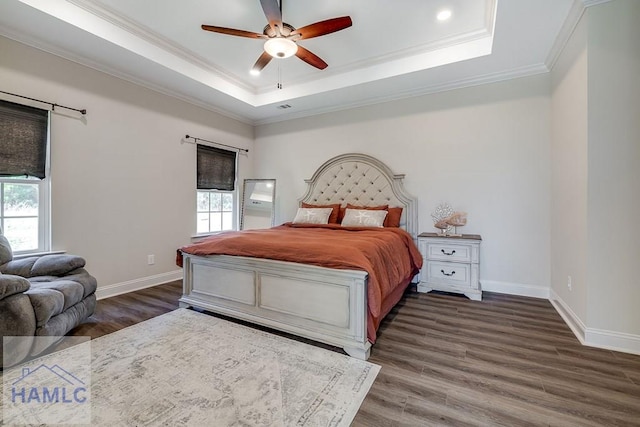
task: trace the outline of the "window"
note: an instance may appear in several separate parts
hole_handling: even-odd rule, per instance
[[[46,182],[31,178],[20,179],[12,178],[0,178],[0,226],[11,245],[14,252],[34,252],[47,250],[46,240],[46,231],[44,209],[42,209],[46,204],[43,197],[47,192],[45,187]]]
[[[197,149],[197,235],[234,229],[236,213],[236,193],[235,189],[236,175],[236,153],[231,151],[219,149],[214,147],[198,144]]]
[[[232,192],[222,192],[215,190],[197,191],[198,202],[197,221],[197,234],[233,230],[234,204],[234,198],[235,194]]]
[[[48,149],[49,111],[4,101],[0,101],[0,227],[10,243],[14,252],[19,253],[49,251],[49,180],[46,176],[48,165],[47,153]]]

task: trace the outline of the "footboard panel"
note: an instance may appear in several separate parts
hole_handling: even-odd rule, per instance
[[[184,276],[183,295],[180,301],[182,305],[192,306],[270,327],[329,344],[342,347],[365,359],[371,344],[367,340],[366,320],[367,316],[366,283],[367,273],[362,271],[332,269],[295,263],[253,258],[218,255],[204,257],[184,254]]]
[[[259,297],[258,306],[263,309],[299,318],[306,319],[326,325],[346,329],[350,329],[350,283],[338,284],[290,278],[262,273],[258,275],[259,283]]]

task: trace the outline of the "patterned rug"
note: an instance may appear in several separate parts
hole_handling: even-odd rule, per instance
[[[189,310],[180,309],[91,341],[91,363],[90,386],[85,404],[90,402],[91,424],[141,426],[154,425],[236,426],[346,426],[350,424],[379,371],[379,366],[326,350]],[[70,372],[75,370],[73,349],[71,348],[37,359],[38,368],[76,381]],[[14,385],[12,398],[23,404],[29,397],[29,391],[19,394]],[[14,413],[4,422],[19,422]],[[49,401],[49,411],[56,410],[56,402]],[[30,374],[28,369],[19,368],[24,373]]]

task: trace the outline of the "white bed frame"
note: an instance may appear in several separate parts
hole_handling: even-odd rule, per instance
[[[369,357],[371,345],[367,339],[367,273],[363,271],[333,269],[297,263],[255,258],[222,255],[196,256],[184,253],[184,266],[183,295],[180,301],[181,307],[195,307],[262,325],[343,348],[348,355],[365,360]],[[368,206],[387,204],[404,207],[401,224],[415,239],[417,234],[417,201],[403,189],[402,181],[405,175],[395,175],[380,161],[367,155],[354,153],[337,156],[324,163],[307,182],[307,193],[298,201],[317,204],[349,203]]]

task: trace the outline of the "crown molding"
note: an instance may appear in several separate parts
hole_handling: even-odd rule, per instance
[[[564,49],[584,13],[587,8],[612,1],[613,0],[574,0],[571,8],[563,24],[545,61],[545,64],[549,70],[553,69],[560,55]]]
[[[8,30],[0,27],[0,36],[2,36],[20,43],[94,70],[162,94],[221,115],[245,124],[254,125],[253,121],[245,116],[239,115],[189,96],[170,90],[165,87],[153,84],[146,80],[141,79],[127,73],[117,70],[102,63],[90,60],[83,56],[76,55],[66,50],[38,40]]]
[[[255,87],[247,84],[236,76],[217,67],[209,61],[184,47],[175,43],[164,37],[138,22],[130,19],[94,0],[66,0],[66,1],[104,21],[108,22],[133,36],[142,40],[164,51],[189,63],[194,66],[211,73],[224,80],[229,84],[237,86],[249,92],[255,92]]]
[[[275,123],[317,115],[352,109],[365,106],[390,102],[403,99],[476,86],[540,74],[548,73],[549,69],[543,64],[538,64],[494,73],[490,73],[465,79],[462,79],[444,84],[432,85],[400,91],[392,95],[368,98],[360,101],[348,104],[343,104],[339,106],[322,108],[291,113],[277,117],[253,121],[255,126]]]
[[[583,4],[585,8],[586,8],[600,4],[606,3],[611,1],[613,0],[580,0]]]

